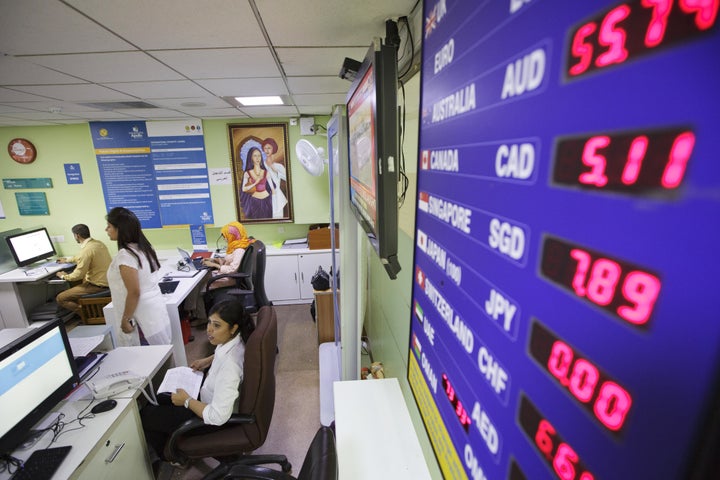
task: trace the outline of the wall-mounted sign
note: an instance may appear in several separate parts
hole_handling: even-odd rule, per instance
[[[71,163],[67,164],[64,164],[64,167],[66,176],[66,180],[68,184],[82,184],[83,180],[81,171],[79,163]]]
[[[28,140],[20,138],[15,138],[10,141],[8,145],[8,152],[11,158],[18,163],[25,164],[31,163],[35,160],[37,153],[35,146]]]
[[[17,192],[15,194],[19,212],[20,215],[49,215],[49,209],[45,192]]]
[[[8,179],[3,179],[3,187],[6,189],[28,189],[49,188],[53,188],[53,183],[51,178],[10,178]]]

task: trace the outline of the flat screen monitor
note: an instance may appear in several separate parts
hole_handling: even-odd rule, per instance
[[[397,54],[394,46],[384,45],[377,38],[370,47],[348,94],[347,100],[350,197],[351,209],[366,233],[391,279],[395,279],[400,269],[397,254],[398,204],[397,197],[397,173],[399,154],[399,127],[397,109]]]
[[[56,252],[46,228],[42,227],[10,235],[5,237],[9,248],[18,267],[30,265],[38,261],[52,257]]]
[[[69,342],[64,325],[61,321],[54,321],[40,327],[29,329],[28,333],[0,349],[0,428],[0,454],[9,453],[24,441],[32,427],[45,417],[55,406],[75,388],[80,382]]]

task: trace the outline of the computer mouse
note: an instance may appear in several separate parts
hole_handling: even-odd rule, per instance
[[[100,402],[91,409],[91,413],[96,414],[102,413],[114,409],[117,404],[116,400],[108,399]]]

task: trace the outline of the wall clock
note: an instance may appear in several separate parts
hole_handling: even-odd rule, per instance
[[[31,163],[35,160],[37,153],[35,146],[28,140],[20,138],[15,138],[8,143],[8,152],[11,158],[15,161],[22,164],[27,164]]]

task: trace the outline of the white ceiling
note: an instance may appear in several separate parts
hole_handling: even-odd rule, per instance
[[[345,56],[361,61],[374,37],[385,37],[385,19],[402,17],[419,18],[420,0],[123,0],[112,2],[100,0],[0,0],[0,126],[52,125],[123,119],[252,118],[331,114],[332,105],[344,102],[350,83],[337,77]],[[248,95],[285,95],[292,105],[237,109],[221,98]],[[157,108],[104,108],[86,105],[101,102],[133,102],[143,101]],[[404,53],[401,43],[400,61]]]

